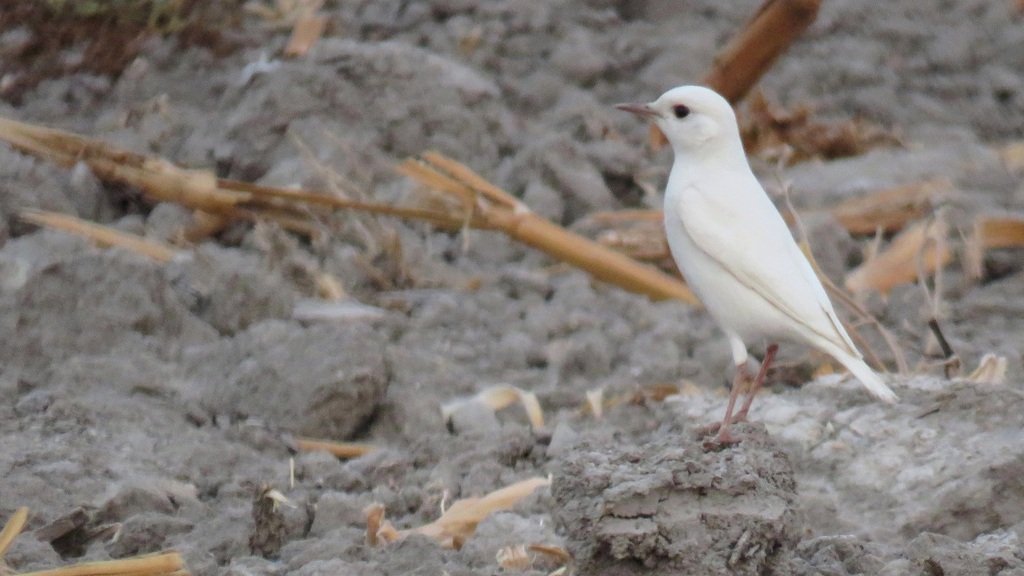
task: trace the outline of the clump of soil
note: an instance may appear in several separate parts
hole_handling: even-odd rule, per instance
[[[708,575],[728,573],[757,575],[772,571],[798,540],[801,530],[796,518],[796,493],[792,467],[783,453],[774,447],[761,426],[740,426],[743,441],[736,446],[709,452],[693,435],[665,434],[650,442],[577,443],[560,464],[552,490],[557,506],[554,514],[567,534],[567,545],[583,573],[599,575],[681,574]]]

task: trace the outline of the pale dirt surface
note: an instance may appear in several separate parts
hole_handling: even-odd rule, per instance
[[[952,345],[972,368],[985,351],[1008,357],[1010,378],[1004,386],[948,382],[935,370],[891,378],[903,401],[892,408],[876,404],[854,383],[829,376],[797,388],[784,377],[756,402],[741,445],[706,453],[692,430],[721,416],[730,372],[727,343],[703,312],[592,283],[583,273],[549,271],[549,260],[498,235],[474,232],[467,239],[391,220],[403,250],[387,250],[378,227],[343,216],[324,219],[330,240],[311,243],[269,226],[239,226],[198,247],[190,260],[162,265],[25,225],[14,214],[28,206],[66,212],[158,238],[169,238],[189,217],[173,205],[144,206],[130,190],[100,184],[84,169],[67,170],[0,148],[0,518],[29,505],[33,518],[5,560],[19,571],[177,548],[196,574],[497,574],[496,552],[505,546],[536,543],[565,546],[576,556],[579,574],[1024,574],[1024,369],[1024,254],[1011,251],[989,254],[987,280],[970,285],[956,269],[945,276],[944,323]],[[240,49],[224,54],[179,46],[174,37],[147,39],[138,58],[116,77],[75,74],[43,81],[15,105],[0,103],[3,116],[70,129],[225,176],[276,185],[326,186],[325,165],[384,202],[412,199],[411,186],[390,167],[405,156],[433,148],[465,162],[548,217],[569,225],[592,211],[657,204],[634,179],[662,184],[670,158],[646,152],[644,126],[611,107],[615,102],[652,99],[670,86],[696,81],[722,44],[760,2],[411,1],[328,2],[331,31],[302,59],[280,58],[287,35],[245,17]],[[947,201],[950,221],[963,228],[975,213],[1024,209],[1020,177],[1005,168],[992,147],[1024,136],[1024,24],[1009,1],[826,1],[818,21],[761,83],[769,97],[788,105],[811,102],[825,119],[863,117],[900,131],[907,144],[843,160],[802,163],[784,170],[822,266],[836,278],[861,260],[869,239],[851,237],[814,209],[866,191],[933,178],[949,179],[957,193]],[[379,549],[365,544],[364,506],[379,501],[399,529],[435,520],[443,504],[548,473],[555,485],[484,521],[461,550],[445,550],[419,536]],[[913,366],[922,359],[925,302],[919,287],[907,286],[866,304],[899,338]],[[544,430],[531,430],[518,407],[497,414],[465,407],[446,425],[439,406],[499,383],[536,391],[548,417]],[[264,557],[250,551],[253,494],[264,483],[279,488],[297,507],[283,507],[280,549]],[[354,297],[378,308],[335,322],[301,321],[319,271],[334,274]],[[600,421],[580,411],[586,391],[603,387],[608,398],[651,384],[685,380],[698,386],[666,401],[612,406]],[[382,449],[351,461],[290,449],[293,434],[369,442]],[[51,545],[30,533],[82,507],[85,525]],[[0,55],[23,40],[28,30],[0,33]],[[771,191],[778,188],[769,163],[754,163]],[[785,359],[806,359],[805,350],[788,347]],[[551,571],[541,558],[530,575]]]

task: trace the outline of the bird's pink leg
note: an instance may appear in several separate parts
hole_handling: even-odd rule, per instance
[[[753,401],[754,397],[761,387],[764,379],[775,357],[778,350],[778,344],[774,344],[769,345],[759,371],[754,381],[742,407],[735,417],[732,421],[732,423],[746,421],[748,413]]]
[[[714,444],[724,445],[736,443],[740,441],[730,434],[729,427],[733,420],[732,414],[736,401],[745,381],[749,379],[746,368],[746,364],[741,364],[736,367],[736,371],[725,415],[718,429],[718,433],[712,442]]]

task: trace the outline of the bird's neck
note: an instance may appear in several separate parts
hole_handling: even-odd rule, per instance
[[[680,170],[680,175],[691,174],[695,177],[713,172],[735,173],[742,172],[750,172],[749,164],[741,143],[737,138],[735,142],[727,142],[714,146],[703,146],[695,149],[677,150],[674,157],[673,172]]]

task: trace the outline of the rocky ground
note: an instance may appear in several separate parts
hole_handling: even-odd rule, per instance
[[[973,283],[955,266],[945,274],[941,314],[948,339],[970,369],[989,351],[1009,360],[1005,384],[946,380],[926,350],[928,304],[917,285],[866,297],[865,306],[898,337],[912,370],[888,377],[903,400],[893,407],[876,404],[856,383],[831,374],[803,383],[821,360],[791,346],[769,392],[757,400],[739,446],[708,452],[693,431],[721,416],[731,375],[727,343],[705,313],[678,302],[656,302],[591,280],[495,233],[452,235],[412,223],[339,215],[324,220],[327,238],[313,243],[269,224],[239,225],[190,249],[190,256],[164,265],[17,220],[25,208],[56,210],[172,242],[190,215],[174,204],[148,205],[129,189],[100,183],[83,166],[68,171],[0,145],[0,468],[0,518],[30,506],[30,525],[4,558],[17,572],[177,548],[195,574],[492,574],[501,571],[495,555],[509,545],[565,546],[578,574],[1024,574],[1024,365],[1024,254],[1010,250],[987,253],[985,279]],[[11,64],[0,116],[71,130],[238,180],[322,188],[340,182],[392,203],[413,198],[411,182],[392,171],[396,161],[432,148],[466,163],[547,217],[569,226],[593,211],[652,206],[667,172],[668,152],[649,153],[644,126],[612,107],[615,102],[652,99],[671,86],[697,81],[719,49],[760,2],[531,0],[407,2],[327,2],[328,31],[304,57],[281,56],[289,32],[241,10],[226,18],[217,41],[198,42],[173,32],[133,37],[137,51],[116,73],[87,70],[81,40],[56,52],[66,71],[29,81]],[[871,238],[852,237],[817,208],[863,193],[929,179],[946,179],[955,191],[943,202],[956,237],[977,214],[1024,209],[1024,187],[995,149],[1024,135],[1024,28],[1012,2],[826,0],[817,21],[759,84],[771,100],[789,106],[811,103],[820,120],[864,119],[899,133],[903,143],[843,159],[806,161],[777,172],[772,162],[755,158],[755,167],[772,192],[786,179],[822,266],[837,279],[863,259]],[[399,530],[431,522],[454,499],[477,496],[526,478],[551,475],[553,482],[510,510],[489,516],[458,551],[416,535],[383,547],[367,544],[364,507],[379,502]],[[534,430],[516,406],[495,414],[469,404],[444,421],[440,406],[502,383],[537,393],[547,422]],[[338,321],[308,319],[318,273],[337,277],[353,300],[371,306]],[[297,506],[283,506],[278,545],[254,546],[253,500],[263,486],[274,486]],[[292,449],[294,436],[366,442],[379,448],[354,460]],[[25,63],[39,24],[5,18],[0,56]],[[588,390],[633,400],[608,407],[600,420],[582,410]],[[40,540],[32,532],[78,510],[80,520],[60,537]],[[662,401],[640,393],[665,382],[683,391]],[[560,565],[539,554],[523,574],[546,574]]]

